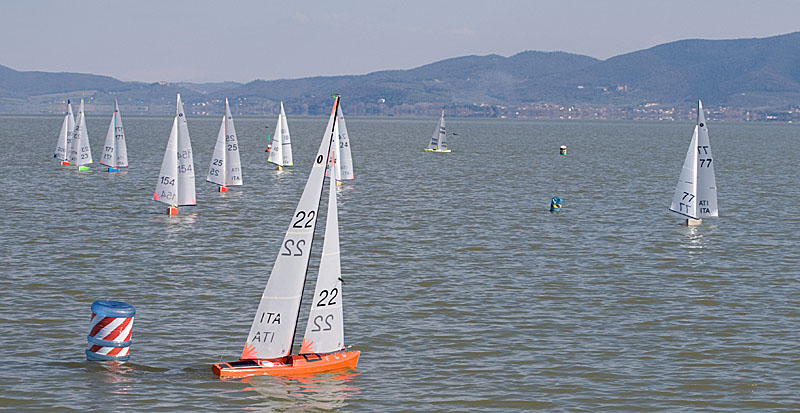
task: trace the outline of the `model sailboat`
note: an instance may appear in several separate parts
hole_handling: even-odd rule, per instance
[[[355,368],[361,352],[344,350],[344,333],[337,209],[334,179],[329,179],[329,192],[325,233],[316,286],[304,338],[298,354],[292,354],[305,280],[324,182],[326,165],[331,161],[329,157],[336,129],[336,116],[339,100],[337,96],[310,174],[299,202],[290,222],[261,299],[239,361],[213,364],[212,371],[222,377],[241,377],[253,375],[283,375],[312,374],[333,370]]]
[[[62,165],[70,165],[68,158],[68,149],[71,144],[75,126],[75,120],[69,99],[67,102],[67,109],[58,138],[57,145],[54,155],[55,158],[60,160]]]
[[[77,165],[80,171],[86,171],[90,169],[87,165],[92,164],[92,158],[86,126],[84,107],[84,101],[81,99],[80,109],[75,122],[75,128],[72,134],[72,140],[68,146],[69,160],[70,164]]]
[[[105,140],[104,148],[101,155],[100,163],[108,167],[108,172],[116,172],[122,167],[128,167],[127,151],[124,130],[116,98],[115,99],[115,105],[107,134]]]
[[[206,180],[219,185],[219,192],[224,192],[228,191],[228,186],[240,186],[243,184],[238,142],[232,117],[228,103],[227,97],[225,100],[225,109],[209,171]]]
[[[168,143],[163,160],[153,199],[168,205],[167,215],[178,215],[178,207],[196,205],[195,182],[191,144],[183,105],[179,93],[177,99],[177,113],[174,119]]]
[[[444,110],[442,110],[441,117],[436,129],[435,129],[428,147],[423,150],[426,152],[431,152],[448,153],[452,151],[447,148],[446,134],[446,130],[444,116]]]
[[[270,155],[268,161],[277,165],[277,170],[282,170],[284,166],[293,166],[292,150],[291,145],[291,140],[286,116],[282,101],[280,107],[280,112],[274,134],[273,140],[270,151]]]
[[[354,174],[349,137],[344,117],[342,111],[340,104],[337,113],[337,122],[335,126],[337,130],[334,138],[333,151],[332,155],[334,162],[330,163],[325,175],[330,177],[330,167],[333,166],[333,175],[337,183],[337,187],[341,185],[343,180],[354,180]]]
[[[717,194],[713,160],[708,132],[701,101],[698,101],[698,110],[697,121],[672,202],[670,210],[687,217],[687,225],[698,225],[702,222],[702,218],[713,217],[718,217]]]

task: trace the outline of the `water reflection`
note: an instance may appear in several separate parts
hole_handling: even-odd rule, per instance
[[[113,361],[102,362],[90,361],[86,361],[87,369],[92,376],[98,380],[98,384],[102,383],[108,392],[112,394],[125,394],[133,389],[133,381],[131,377],[135,369],[132,365],[127,365],[123,362]]]
[[[698,226],[686,226],[682,228],[682,232],[683,238],[681,244],[682,248],[693,249],[700,249],[704,248],[703,235]]]
[[[253,391],[259,394],[248,398],[253,399],[264,400],[259,404],[272,409],[276,408],[274,401],[280,401],[283,408],[290,409],[322,409],[327,410],[344,408],[348,405],[347,400],[361,392],[350,382],[360,373],[352,371],[301,377],[254,376],[245,378],[240,381],[251,386],[242,389],[241,391]]]

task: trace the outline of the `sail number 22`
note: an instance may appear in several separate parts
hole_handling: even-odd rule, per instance
[[[313,228],[313,222],[315,215],[315,211],[312,210],[307,212],[301,210],[296,213],[295,217],[298,218],[292,223],[292,228]]]

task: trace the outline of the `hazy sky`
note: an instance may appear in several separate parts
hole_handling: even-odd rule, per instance
[[[562,51],[583,54],[603,59],[670,41],[691,38],[716,39],[771,36],[800,30],[800,0],[752,1],[726,0],[605,0],[518,1],[486,0],[421,1],[415,0],[257,1],[253,0],[181,1],[168,0],[84,1],[5,0],[0,9],[0,63],[18,70],[66,71],[109,75],[123,80],[204,82],[230,80],[244,82],[256,79],[294,78],[319,75],[358,74],[387,69],[406,69],[455,56],[497,54],[508,56],[525,50]]]

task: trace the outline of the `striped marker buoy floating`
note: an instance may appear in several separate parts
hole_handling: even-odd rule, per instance
[[[130,347],[135,310],[133,306],[122,302],[105,300],[97,300],[91,306],[92,314],[90,324],[89,333],[87,337],[88,345],[85,352],[88,360],[95,361],[109,361],[113,360],[122,361],[128,360],[130,356],[129,351]]]

